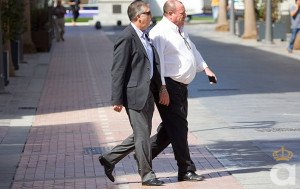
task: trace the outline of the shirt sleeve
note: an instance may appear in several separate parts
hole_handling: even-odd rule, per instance
[[[196,60],[196,68],[197,72],[201,72],[207,67],[208,67],[202,56],[198,50],[197,49],[193,42],[190,40],[189,40],[192,46],[193,53]]]
[[[152,39],[153,45],[156,49],[158,53],[160,61],[160,65],[161,77],[162,85],[166,85],[164,75],[164,53],[163,53],[165,46],[165,41],[163,35],[157,30],[155,31],[151,30],[149,34],[151,39]]]

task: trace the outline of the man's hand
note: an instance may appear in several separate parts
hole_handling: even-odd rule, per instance
[[[207,67],[207,69],[206,67],[204,71],[208,77],[215,77],[216,82],[217,82],[217,78],[215,74]],[[211,84],[215,84],[217,83],[211,82],[209,83]]]
[[[119,112],[121,112],[123,105],[114,105],[113,107],[114,111]]]
[[[165,85],[163,85],[160,90],[159,95],[159,102],[160,104],[168,106],[170,101],[169,99],[169,95]]]

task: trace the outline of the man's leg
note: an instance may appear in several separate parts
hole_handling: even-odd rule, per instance
[[[297,29],[291,29],[291,36],[288,49],[290,53],[291,51],[292,53],[293,48],[297,33]]]
[[[134,140],[134,134],[133,134],[129,136],[122,142],[122,143],[116,146],[110,151],[103,153],[102,156],[113,166],[116,164],[131,152],[135,149]]]
[[[130,110],[132,109],[126,109],[132,126],[134,132],[135,154],[138,165],[140,176],[141,174],[142,182],[144,182],[153,179],[157,178],[156,177],[152,169],[152,156],[151,151],[150,138],[152,126],[152,120],[154,108],[154,102],[153,97],[151,92],[149,92],[148,100],[147,101],[144,108],[140,111]]]
[[[55,32],[57,41],[60,41],[59,30],[58,22],[58,18],[55,18],[54,21],[55,25],[54,23],[55,27]]]
[[[163,128],[165,129],[160,129],[156,136],[158,141],[151,146],[160,146],[159,141],[162,145],[163,143],[162,147],[166,147],[170,139],[174,151],[175,159],[177,160],[177,164],[179,168],[179,172],[196,171],[196,168],[192,160],[191,160],[187,141],[188,125],[186,118],[187,118],[187,89],[181,86],[169,78],[166,78],[167,88],[170,98],[170,102],[169,106],[165,106],[158,103],[155,97],[157,107],[163,122]],[[156,153],[164,149],[157,147],[152,150]],[[169,139],[167,139],[168,135]]]
[[[151,141],[152,155],[152,159],[153,159],[159,155],[171,142],[168,135],[166,130],[162,123],[158,126],[157,131],[157,133],[151,137]]]
[[[141,176],[143,182],[156,178],[156,177],[152,169],[152,157],[150,145],[150,138],[152,126],[152,119],[154,108],[154,103],[153,99],[152,94],[149,94],[148,100],[145,106],[142,111],[137,111],[129,109],[126,109],[127,114],[128,114],[131,125],[133,129],[134,133],[125,139],[121,144],[116,146],[111,151],[103,153],[102,157],[104,157],[107,162],[113,166],[135,149],[135,154],[136,160],[138,164],[139,173]]]
[[[59,34],[61,39],[62,39],[63,42],[64,40],[64,31],[65,33],[64,27],[65,23],[64,18],[60,18],[59,20],[59,24],[60,32]]]

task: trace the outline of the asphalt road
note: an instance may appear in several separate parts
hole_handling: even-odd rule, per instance
[[[228,44],[217,42],[203,37],[200,31],[198,35],[190,36],[208,64],[218,77],[218,84],[213,86],[209,85],[206,76],[200,73],[189,86],[189,111],[190,129],[197,137],[219,160],[247,188],[280,188],[270,177],[270,173],[277,163],[287,163],[291,165],[296,165],[296,182],[289,186],[283,186],[283,188],[300,188],[300,157],[299,137],[300,133],[300,103],[299,99],[300,93],[300,64],[299,60],[237,44]],[[276,162],[273,156],[274,151],[281,149],[281,147],[293,152],[293,156],[290,161]],[[284,180],[289,178],[287,170],[280,170],[278,178]],[[196,27],[188,27],[188,30],[192,30]]]

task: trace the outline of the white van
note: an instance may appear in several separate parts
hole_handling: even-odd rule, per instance
[[[193,15],[198,14],[202,14],[203,12],[204,4],[204,0],[182,0],[180,1],[184,4],[189,20],[192,16]],[[153,18],[154,17],[162,17],[163,15],[163,5],[165,4],[166,0],[145,0],[143,1],[148,2],[152,13]]]

